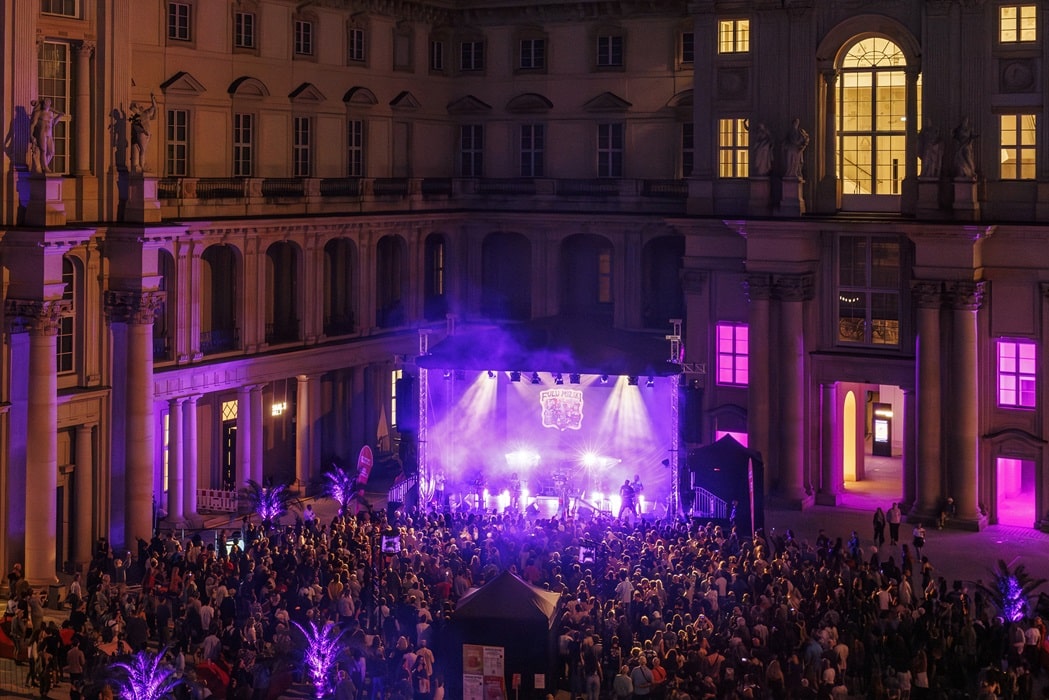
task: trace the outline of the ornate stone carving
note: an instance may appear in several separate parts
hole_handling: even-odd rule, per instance
[[[926,281],[914,280],[911,285],[912,294],[919,308],[940,308],[943,303],[943,283],[934,281]]]
[[[165,294],[160,292],[115,291],[110,290],[105,293],[105,311],[111,323],[115,322],[133,324],[153,324],[155,317],[155,312],[163,302]]]
[[[71,312],[72,302],[68,300],[55,300],[51,301],[7,299],[5,305],[5,315],[9,332],[14,333],[28,332],[34,335],[57,335],[59,331],[61,318]]]
[[[956,310],[978,310],[982,305],[986,282],[966,282],[957,282],[951,285],[947,292],[949,296],[951,307]]]
[[[1033,59],[1014,59],[1000,62],[1000,91],[1013,93],[1032,92],[1036,87],[1036,65]]]
[[[794,275],[782,275],[777,277],[773,286],[773,295],[777,300],[795,302],[812,300],[814,293],[814,280],[812,274],[796,274]]]
[[[771,299],[772,284],[770,275],[766,274],[751,274],[742,284],[742,288],[748,299],[748,301],[767,300]]]

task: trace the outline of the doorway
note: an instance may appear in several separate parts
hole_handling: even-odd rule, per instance
[[[996,490],[997,498],[996,505],[997,523],[1001,525],[1017,526],[1030,528],[1034,526],[1036,519],[1036,465],[1034,461],[999,456],[996,461]]]

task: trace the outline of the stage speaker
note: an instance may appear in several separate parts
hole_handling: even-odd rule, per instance
[[[684,393],[684,399],[685,403],[684,410],[680,412],[682,422],[681,433],[686,443],[704,443],[702,427],[702,407],[703,391],[701,387],[686,386]]]
[[[415,375],[405,374],[397,380],[396,389],[397,428],[401,431],[415,431],[418,426],[418,393]]]

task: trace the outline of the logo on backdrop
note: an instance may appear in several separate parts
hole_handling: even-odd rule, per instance
[[[580,430],[583,416],[583,394],[581,390],[573,389],[556,388],[542,391],[539,396],[542,409],[542,426],[548,428],[556,428],[562,431],[567,430]]]

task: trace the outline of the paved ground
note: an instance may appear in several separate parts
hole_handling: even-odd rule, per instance
[[[957,579],[965,581],[988,580],[988,571],[1000,558],[1012,564],[1023,563],[1031,575],[1040,578],[1049,578],[1049,535],[1032,529],[1008,526],[992,526],[980,532],[928,528],[926,553],[938,573],[950,582]],[[820,527],[831,537],[841,536],[846,542],[853,528],[859,532],[865,548],[871,547],[871,522],[874,502],[880,502],[881,493],[857,492],[845,500],[850,507],[832,507],[815,506],[805,511],[771,510],[766,515],[766,531],[792,529],[799,538],[814,542]],[[28,692],[22,685],[26,669],[23,665],[16,668],[11,660],[3,659],[0,663],[0,698],[27,698],[40,696]],[[53,700],[66,700],[69,696],[68,683],[50,692]],[[912,526],[905,523],[901,529],[901,541],[910,543]],[[295,688],[288,698],[301,698],[306,696],[305,688]],[[325,501],[319,501],[316,507],[322,519],[326,514]],[[900,557],[897,549],[886,546],[882,554]],[[65,615],[58,611],[48,611],[58,621]],[[1049,583],[1041,589],[1049,594]]]

